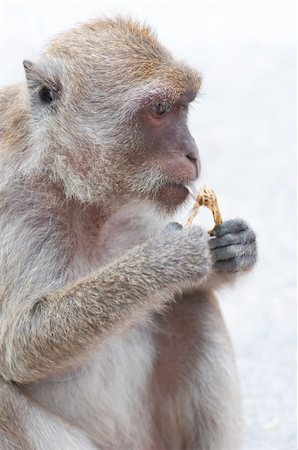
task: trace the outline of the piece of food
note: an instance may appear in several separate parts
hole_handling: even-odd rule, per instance
[[[194,205],[190,213],[185,225],[187,227],[191,227],[192,224],[199,211],[200,206],[204,206],[211,210],[212,212],[215,225],[222,224],[222,218],[218,207],[217,198],[215,192],[210,188],[204,184],[201,188],[198,194]]]

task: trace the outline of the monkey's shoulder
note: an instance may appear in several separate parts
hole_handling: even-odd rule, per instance
[[[29,135],[31,115],[29,102],[23,84],[15,84],[2,89],[0,89],[0,152],[6,149],[12,149],[16,148],[25,142]]]

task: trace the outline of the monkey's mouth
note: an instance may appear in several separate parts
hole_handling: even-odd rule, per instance
[[[158,200],[168,205],[173,206],[177,206],[184,202],[186,199],[189,193],[188,189],[182,184],[176,183],[168,183],[159,189],[157,196],[157,200]]]

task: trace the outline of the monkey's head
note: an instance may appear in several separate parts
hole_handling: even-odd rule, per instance
[[[195,99],[201,83],[200,76],[194,70],[179,62],[159,43],[150,29],[132,21],[118,18],[114,20],[96,20],[58,36],[50,45],[37,63],[24,62],[31,103],[33,134],[36,144],[36,159],[44,174],[63,188],[67,196],[76,198],[84,202],[108,205],[117,200],[149,199],[169,212],[184,202],[188,194],[185,186],[199,177],[200,165],[197,147],[187,127],[188,105]]]

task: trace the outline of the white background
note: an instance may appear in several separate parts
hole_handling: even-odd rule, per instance
[[[220,294],[221,304],[234,344],[242,384],[245,419],[245,449],[250,450],[296,450],[296,350],[295,259],[296,237],[295,201],[296,161],[295,148],[296,100],[295,63],[295,2],[281,1],[215,1],[195,2],[184,1],[134,2],[128,0],[85,2],[0,2],[0,87],[24,79],[22,59],[33,59],[52,36],[78,23],[94,17],[117,12],[128,14],[147,22],[157,31],[160,39],[173,53],[201,71],[204,79],[201,95],[191,111],[190,128],[200,147],[204,180],[217,191],[224,218],[245,217],[257,231],[259,243],[259,263],[253,274],[238,283],[235,287]]]

